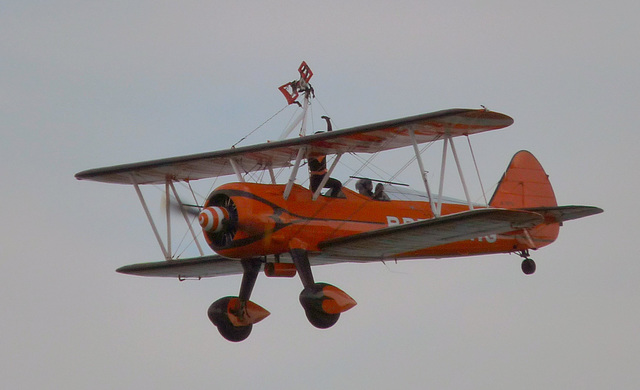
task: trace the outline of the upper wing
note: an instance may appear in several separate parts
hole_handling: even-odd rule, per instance
[[[325,241],[318,246],[327,255],[347,258],[374,259],[389,258],[395,255],[491,234],[497,234],[532,227],[545,221],[541,215],[534,212],[500,209],[477,209],[408,224],[396,226],[336,239]]]
[[[513,119],[506,115],[485,110],[451,109],[421,115],[302,137],[219,151],[88,170],[76,174],[76,179],[125,184],[159,184],[168,181],[186,181],[235,174],[230,160],[234,161],[241,171],[249,172],[289,166],[301,148],[306,147],[309,153],[331,154],[352,152],[361,153],[372,153],[411,145],[410,129],[414,131],[418,143],[430,142],[442,138],[444,134],[455,136],[468,135],[509,126],[513,123]]]

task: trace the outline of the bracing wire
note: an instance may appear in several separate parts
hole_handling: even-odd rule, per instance
[[[356,170],[352,169],[354,172],[352,176],[358,176],[365,168],[369,168],[376,175],[382,178],[387,178],[391,176],[389,173],[382,168],[376,165],[371,162],[372,158],[366,160],[356,154],[352,153],[351,156],[356,159],[360,163],[360,167]],[[346,182],[348,183],[354,178],[351,178]]]
[[[196,194],[191,185],[189,181],[186,182],[193,198],[195,206],[196,205],[198,205],[198,200],[197,202]],[[203,198],[205,198],[202,195],[198,194],[200,196]]]
[[[364,169],[365,168],[371,165],[371,161],[377,156],[379,152],[376,152],[371,155],[365,162],[361,163],[361,166],[354,172],[353,176],[358,176]],[[362,159],[358,156],[357,155],[352,153],[351,155],[355,157],[357,160],[362,161]],[[349,178],[345,183],[345,185],[349,184],[353,178]]]
[[[236,146],[254,133],[272,119],[286,109],[289,105],[290,104],[287,104],[266,120],[253,130],[243,137],[241,139],[231,146],[231,148],[235,148]]]
[[[393,181],[409,167],[417,158],[418,157],[414,155],[389,179],[389,181]],[[433,145],[435,141],[431,141],[422,147],[419,152],[421,154],[424,152]]]
[[[316,97],[315,99],[318,103],[326,115],[330,117],[329,112],[327,110],[318,98]],[[333,121],[335,126],[335,122],[332,117],[332,123]]]
[[[311,101],[309,101],[309,105],[311,122],[311,126],[312,132],[314,132],[316,128],[315,126],[314,115],[313,105],[312,105]]]
[[[373,153],[366,161],[353,175],[354,176],[358,176],[362,170],[366,167],[370,165],[371,161],[381,152],[379,151],[385,150],[386,145],[387,145],[393,141],[399,134],[395,134],[395,135],[387,139],[377,152]],[[346,183],[348,184],[351,181],[351,177]],[[377,169],[379,169],[383,172],[385,171],[379,168]],[[351,154],[354,155],[355,157],[355,154]]]
[[[285,129],[289,127],[294,119],[298,111],[297,110],[293,110],[291,115],[289,119],[284,127]]]
[[[176,258],[180,258],[191,246],[193,244],[193,240],[188,244],[184,247],[180,253],[178,253],[178,250],[180,250],[185,241],[186,237],[190,234],[188,228],[184,233],[175,250],[176,256]]]

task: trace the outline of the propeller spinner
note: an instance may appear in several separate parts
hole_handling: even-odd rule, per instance
[[[210,206],[203,209],[199,216],[199,223],[202,228],[206,231],[210,233],[218,233],[222,231],[224,225],[229,219],[229,212],[224,208],[216,206]]]

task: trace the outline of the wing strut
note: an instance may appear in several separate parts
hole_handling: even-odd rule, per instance
[[[298,151],[295,163],[292,170],[283,195],[284,199],[287,200],[289,196],[295,180],[299,168],[303,157],[306,152],[306,147],[301,147]]]
[[[470,210],[474,209],[468,190],[466,183],[460,163],[457,152],[454,145],[452,137],[448,137],[454,159],[456,163],[461,182]]]
[[[312,200],[317,200],[317,199],[325,185],[329,179],[333,171],[340,159],[342,155],[342,153],[338,153],[335,158],[327,173],[324,176],[321,182],[313,195]]]
[[[241,173],[240,169],[237,164],[235,160],[233,158],[229,158],[229,161],[232,168],[238,179],[238,181],[243,182],[245,182],[244,178]]]
[[[180,208],[181,212],[186,223],[189,229],[193,239],[199,252],[201,256],[204,256],[204,253],[200,245],[194,230],[192,226],[186,213],[185,208],[178,194],[172,181],[169,182],[169,183]]]
[[[445,171],[448,142],[450,137],[448,133],[445,133],[444,138],[442,156],[439,188],[437,206],[437,215],[441,215],[442,209],[442,201],[444,182]]]
[[[166,260],[170,260],[171,258],[170,254],[167,250],[160,236],[156,226],[150,213],[141,191],[137,182],[134,175],[130,173],[131,180],[140,201],[157,240],[161,249]]]
[[[469,135],[466,135],[470,151],[477,175],[484,200],[484,205],[488,207],[489,204],[486,197],[486,193],[481,179],[477,163],[473,149],[470,140]]]
[[[444,137],[444,142],[443,147],[440,178],[439,188],[438,201],[437,205],[438,215],[441,215],[441,211],[443,200],[443,193],[444,181],[446,162],[448,150],[447,146],[450,145],[451,147],[451,151],[454,157],[456,164],[461,183],[463,188],[469,209],[472,210],[474,209],[469,193],[463,173],[455,146],[452,138],[448,132]]]
[[[276,179],[276,177],[273,168],[271,164],[268,165],[268,170],[270,177],[272,185],[273,184],[277,184]]]
[[[416,157],[419,167],[422,179],[428,196],[431,209],[432,213],[433,213],[434,217],[440,216],[435,208],[433,200],[427,178],[427,173],[424,166],[418,146],[416,139],[414,130],[409,128],[409,132]]]
[[[172,254],[170,206],[170,196],[172,192],[178,204],[186,224],[188,227],[194,241],[201,256],[205,256],[202,248],[198,241],[197,237],[190,221],[185,211],[185,207],[180,198],[171,179],[167,178],[165,184],[166,209],[165,210],[166,216],[167,232],[166,245],[159,233],[158,229],[149,209],[135,176],[131,173],[130,178],[136,192],[158,243],[165,259],[166,260],[172,260]]]
[[[165,184],[165,207],[167,235],[167,252],[170,256],[172,253],[171,229],[170,206],[170,181],[167,177]]]

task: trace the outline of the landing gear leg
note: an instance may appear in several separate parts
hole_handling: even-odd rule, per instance
[[[217,327],[222,336],[229,341],[237,342],[245,339],[250,335],[253,324],[258,322],[270,314],[267,310],[254,303],[249,300],[260,270],[262,262],[260,258],[241,259],[243,270],[243,276],[238,297],[225,297],[218,300],[211,305],[208,311],[208,316],[213,324]]]
[[[259,274],[262,262],[261,258],[251,258],[247,259],[242,259],[241,263],[243,270],[243,276],[242,280],[239,295],[239,301],[245,305],[248,300],[249,301],[251,294],[256,282],[258,274]]]
[[[300,276],[302,283],[305,288],[310,286],[314,284],[314,280],[310,264],[308,257],[307,251],[302,249],[291,249],[291,255],[297,271]]]
[[[338,321],[341,312],[348,310],[357,304],[348,294],[336,287],[325,283],[315,283],[310,265],[307,251],[302,249],[292,249],[290,252],[294,263],[299,274],[304,288],[299,297],[300,302],[310,323],[316,327],[323,329],[331,327]]]
[[[533,274],[536,270],[536,265],[534,261],[534,260],[529,257],[529,252],[528,250],[524,250],[520,252],[519,251],[518,255],[523,258],[522,265],[521,263],[521,268],[524,274],[529,275]]]

